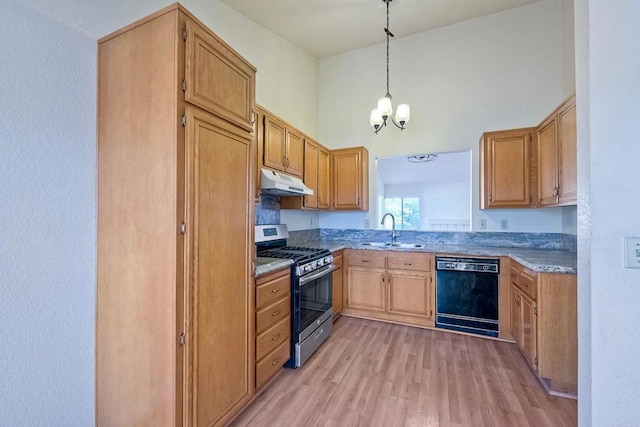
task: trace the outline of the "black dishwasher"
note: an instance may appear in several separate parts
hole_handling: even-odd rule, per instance
[[[498,297],[499,259],[460,258],[452,257],[436,257],[436,328],[455,330],[481,335],[497,337],[499,332]]]

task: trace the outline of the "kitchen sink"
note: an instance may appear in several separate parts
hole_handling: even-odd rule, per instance
[[[422,248],[426,245],[419,243],[393,243],[388,245],[392,247],[407,248]]]
[[[362,242],[364,243],[360,243],[365,246],[382,247],[386,247],[391,245],[391,243],[377,242]]]
[[[404,243],[372,242],[365,242],[360,244],[365,246],[380,247],[391,247],[407,249],[415,248],[422,248],[426,245],[419,243]]]

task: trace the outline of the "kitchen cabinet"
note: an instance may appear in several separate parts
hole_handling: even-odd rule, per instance
[[[329,185],[330,181],[329,172],[329,151],[324,147],[308,137],[305,137],[304,154],[303,183],[314,191],[314,195],[300,196],[285,196],[280,198],[280,204],[282,209],[329,209]]]
[[[577,391],[577,291],[576,276],[568,274],[536,273],[514,261],[511,261],[510,279],[511,283],[511,329],[514,340],[532,368],[541,379],[546,388],[552,392],[575,395]]]
[[[263,167],[264,139],[264,119],[266,111],[256,104],[255,111],[256,113],[254,125],[254,135],[252,151],[252,161],[253,163],[251,169],[253,172],[254,194],[254,201],[255,205],[260,205],[261,201],[261,168]]]
[[[331,154],[332,166],[332,192],[331,201],[332,209],[337,210],[355,210],[368,211],[369,207],[369,190],[368,177],[369,173],[368,160],[368,151],[363,147],[355,147],[335,150],[332,150]]]
[[[521,129],[488,132],[484,133],[480,141],[480,209],[497,208],[528,208],[534,206],[534,180],[531,168],[534,139],[536,134],[536,128],[525,128]]]
[[[263,121],[264,130],[263,145],[263,165],[268,168],[284,172],[303,179],[304,141],[303,135],[295,129],[273,115],[267,112],[264,116]]]
[[[290,357],[291,321],[290,307],[291,303],[290,289],[291,285],[290,269],[288,267],[258,278],[255,282],[256,302],[256,312],[255,317],[256,327],[255,350],[256,348],[255,383],[256,391],[263,387],[269,380],[279,372]]]
[[[539,125],[537,130],[538,136],[537,170],[538,176],[538,206],[560,206],[576,204],[577,200],[577,170],[576,166],[577,158],[576,149],[577,139],[575,94],[565,101]]]
[[[98,171],[96,361],[96,425],[200,426],[225,425],[252,398],[255,362],[253,290],[251,272],[253,216],[251,154],[255,69],[180,5],[174,4],[98,41],[98,104],[97,167]]]
[[[332,306],[334,319],[338,317],[341,314],[343,306],[343,249],[332,253],[334,260],[335,269],[332,274],[332,281],[333,285],[332,290]]]
[[[343,313],[350,315],[405,324],[433,327],[434,296],[433,277],[431,270],[433,254],[413,252],[345,250],[345,257],[347,264],[347,280],[344,286],[346,294]]]

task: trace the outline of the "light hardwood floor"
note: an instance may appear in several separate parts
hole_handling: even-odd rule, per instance
[[[511,426],[577,426],[577,401],[547,395],[514,344],[450,333],[397,325],[343,316],[336,321],[332,336],[301,369],[283,371],[234,422],[233,426]]]

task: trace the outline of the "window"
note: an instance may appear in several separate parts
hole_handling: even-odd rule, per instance
[[[394,216],[396,223],[396,229],[405,230],[417,230],[420,228],[419,197],[398,197],[396,198],[385,198],[385,212],[390,213]]]

